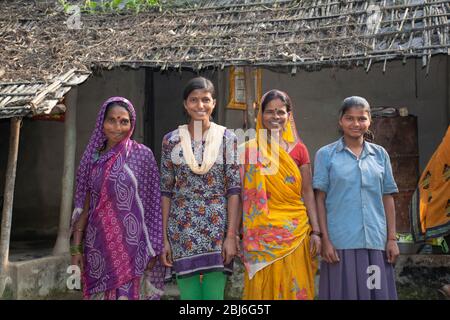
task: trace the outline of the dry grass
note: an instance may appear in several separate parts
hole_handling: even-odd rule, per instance
[[[111,68],[118,65],[125,65],[133,67],[146,66],[157,68],[184,68],[199,69],[209,67],[219,68],[230,65],[282,66],[312,68],[333,65],[352,67],[363,62],[369,70],[371,61],[411,56],[427,56],[440,52],[447,52],[450,43],[449,34],[450,1],[429,1],[425,4],[420,4],[416,1],[386,1],[386,7],[381,9],[381,21],[377,30],[368,28],[367,19],[373,14],[368,8],[368,1],[339,1],[335,0],[295,1],[266,1],[262,4],[223,5],[224,1],[205,1],[204,6],[196,9],[169,9],[162,11],[148,11],[137,14],[81,14],[81,25],[79,29],[69,29],[67,23],[71,16],[64,13],[59,7],[49,4],[36,5],[34,1],[12,0],[0,2],[0,12],[7,12],[0,17],[0,81],[19,80],[47,80],[72,68],[89,71],[98,68]]]

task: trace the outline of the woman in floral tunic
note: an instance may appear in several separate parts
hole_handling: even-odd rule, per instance
[[[240,190],[240,181],[239,166],[237,162],[237,138],[231,131],[210,121],[210,117],[215,105],[213,84],[205,78],[200,77],[190,80],[183,93],[184,106],[190,118],[189,124],[181,126],[164,137],[162,145],[161,180],[164,235],[164,251],[161,259],[165,265],[173,268],[182,299],[223,299],[226,275],[232,273],[232,260],[237,250],[236,229]]]

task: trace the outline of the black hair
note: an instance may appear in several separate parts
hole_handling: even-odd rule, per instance
[[[108,104],[105,109],[104,117],[104,121],[106,120],[106,116],[112,107],[116,106],[123,107],[128,112],[131,123],[133,121],[131,113],[128,106],[125,102],[121,101],[113,101],[109,103]]]
[[[278,99],[282,101],[286,107],[288,113],[292,110],[292,102],[289,96],[285,92],[275,89],[272,90],[268,91],[263,97],[261,103],[261,108],[262,112],[264,112],[267,105],[270,101]]]
[[[368,102],[365,98],[358,96],[352,96],[345,98],[341,104],[341,106],[339,114],[339,118],[340,120],[343,116],[350,108],[355,107],[360,107],[365,111],[368,113],[369,119],[371,119],[371,110],[370,106]]]
[[[215,89],[214,85],[209,79],[202,77],[197,77],[192,79],[185,85],[183,93],[183,100],[187,100],[187,99],[191,93],[195,90],[205,90],[210,93],[213,99],[215,99]],[[187,120],[188,121],[190,121],[190,117],[188,113],[184,107],[183,109],[183,113]],[[210,120],[212,120],[212,116],[211,115]]]
[[[191,79],[186,85],[183,92],[183,100],[186,100],[192,91],[200,89],[205,90],[210,93],[213,99],[215,99],[215,89],[213,84],[210,80],[203,77],[198,77]]]
[[[349,109],[355,107],[359,107],[363,109],[363,111],[366,111],[370,121],[371,119],[371,110],[370,105],[366,99],[362,97],[358,96],[351,96],[346,98],[342,101],[341,106],[339,113],[339,119],[341,119]],[[373,132],[369,130],[364,134],[364,138],[366,141],[373,142],[375,138]]]

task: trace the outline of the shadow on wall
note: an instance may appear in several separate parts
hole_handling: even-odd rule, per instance
[[[24,119],[21,132],[17,168],[14,198],[11,236],[12,240],[25,239],[29,240],[47,238],[52,238],[56,237],[59,220],[59,211],[61,195],[61,181],[63,166],[63,153],[64,123],[52,121],[36,121],[29,119]]]

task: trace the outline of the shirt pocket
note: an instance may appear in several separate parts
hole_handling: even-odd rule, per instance
[[[382,192],[383,181],[384,177],[384,165],[374,158],[368,157],[368,159],[362,160],[361,165],[361,187],[376,192]]]
[[[346,161],[343,159],[336,159],[335,161],[331,162],[329,175],[330,183],[331,187],[335,186],[339,186],[339,188],[345,188],[354,186],[354,184],[358,182],[357,180],[358,176],[356,162],[353,160]]]

